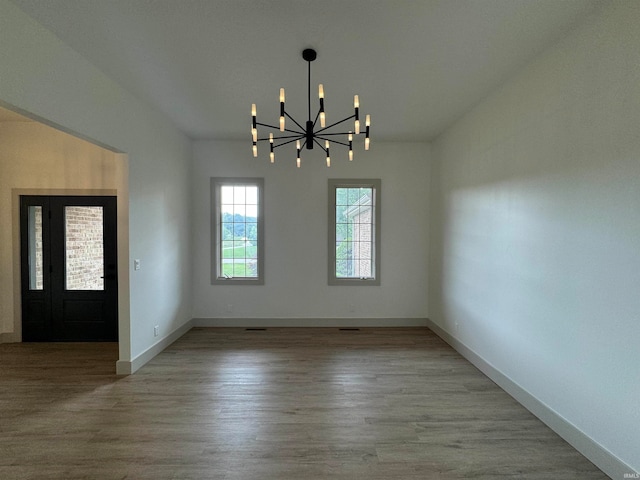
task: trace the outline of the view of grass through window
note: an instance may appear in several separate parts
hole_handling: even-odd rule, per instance
[[[375,217],[374,210],[374,189],[370,187],[348,188],[339,187],[335,189],[336,201],[336,233],[335,237],[336,243],[336,278],[370,278],[375,275],[374,266],[374,221]]]
[[[221,187],[221,249],[220,253],[221,265],[220,273],[222,277],[230,278],[237,277],[258,278],[258,186],[252,185],[227,185]]]

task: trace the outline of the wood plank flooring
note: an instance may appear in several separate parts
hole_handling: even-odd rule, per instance
[[[609,478],[511,398],[428,329],[363,329],[354,332],[335,329],[269,329],[265,331],[195,328],[188,333],[134,375],[120,378],[113,374],[117,353],[117,344],[0,344],[0,479],[269,479],[280,480],[349,479],[383,480],[408,479],[598,479]]]

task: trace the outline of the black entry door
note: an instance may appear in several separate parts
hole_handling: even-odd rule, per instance
[[[117,341],[117,288],[116,197],[58,196],[21,196],[21,234],[22,318],[23,341]]]

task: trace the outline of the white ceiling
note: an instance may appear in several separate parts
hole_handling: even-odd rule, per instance
[[[249,139],[250,103],[257,103],[259,122],[276,123],[279,87],[287,89],[287,110],[302,123],[307,119],[307,64],[301,57],[302,49],[313,46],[318,52],[318,59],[312,63],[312,86],[315,95],[318,83],[324,83],[328,123],[352,114],[353,94],[360,94],[361,114],[371,113],[373,139],[429,141],[583,19],[600,0],[275,0],[263,1],[235,0],[11,0],[126,89],[167,115],[177,127],[193,138],[224,139]]]

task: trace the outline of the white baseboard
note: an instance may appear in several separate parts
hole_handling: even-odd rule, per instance
[[[20,336],[13,332],[9,332],[11,333],[0,333],[0,344],[3,343],[16,343],[21,341]]]
[[[194,327],[227,327],[250,328],[265,328],[269,327],[274,328],[282,327],[297,328],[324,328],[389,327],[401,328],[402,327],[426,327],[428,324],[426,318],[194,318],[192,321]]]
[[[160,353],[166,348],[177,340],[193,327],[193,320],[190,320],[160,340],[143,352],[130,361],[120,360],[116,361],[116,375],[129,375],[134,373]]]
[[[566,441],[605,473],[613,479],[638,478],[624,475],[637,475],[637,472],[614,454],[598,443],[566,419],[508,377],[455,337],[429,319],[427,319],[427,326],[435,333],[473,364],[477,368]]]

